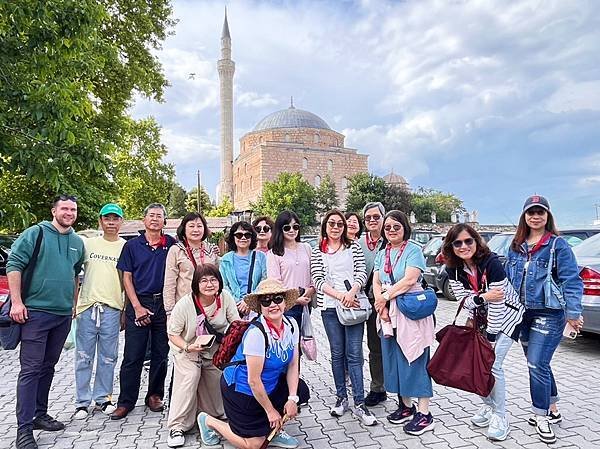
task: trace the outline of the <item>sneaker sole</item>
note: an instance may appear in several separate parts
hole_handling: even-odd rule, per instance
[[[563,421],[562,415],[560,418],[556,419],[549,419],[549,423],[552,424],[557,424]],[[528,422],[529,425],[534,426],[536,425],[536,422],[534,418],[532,417],[530,417],[527,422]]]
[[[556,436],[555,435],[553,439],[548,439],[544,437],[538,433],[538,436],[541,442],[548,444],[552,444],[556,442],[557,440]]]
[[[332,411],[329,412],[331,416],[336,417],[341,417],[348,411],[347,409],[345,410],[340,414],[336,413],[338,412]]]
[[[428,431],[433,431],[435,427],[435,422],[430,425],[418,431],[406,431],[405,429],[405,433],[410,434],[408,435],[418,436]]]
[[[411,415],[407,417],[400,420],[393,420],[388,417],[386,417],[387,421],[393,424],[402,424],[412,420],[412,419],[414,415]]]
[[[488,440],[493,441],[504,441],[507,439],[509,432],[508,432],[504,435],[499,437],[491,436],[487,435]]]
[[[472,420],[471,419],[471,423],[475,426],[481,428],[488,427],[490,422],[490,420],[484,423],[483,422],[479,423]]]
[[[174,448],[177,447],[181,447],[185,445],[185,439],[181,442],[175,442],[175,443],[167,441],[167,446],[170,447]]]

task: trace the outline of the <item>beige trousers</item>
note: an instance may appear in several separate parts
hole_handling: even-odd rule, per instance
[[[185,353],[180,353],[174,355],[174,374],[173,387],[168,417],[168,426],[169,430],[178,429],[184,431],[190,430],[195,424],[198,413],[203,411],[212,416],[218,417],[224,414],[220,385],[221,371],[214,367],[211,360],[203,359],[199,362],[191,361]]]

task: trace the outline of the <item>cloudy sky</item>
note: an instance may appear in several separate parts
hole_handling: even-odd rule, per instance
[[[463,199],[468,210],[477,209],[481,223],[515,223],[525,198],[532,193],[547,195],[560,225],[590,224],[595,217],[594,203],[600,203],[600,5],[595,1],[426,1],[238,1],[227,2],[236,71],[234,81],[234,154],[239,152],[239,138],[270,112],[288,107],[291,95],[297,107],[318,114],[334,129],[347,135],[346,145],[369,155],[370,172],[383,176],[391,170],[406,177],[412,187],[426,186],[454,193]],[[225,1],[174,0],[175,17],[180,21],[159,55],[171,85],[162,104],[138,100],[133,109],[135,117],[155,116],[163,128],[163,141],[169,148],[168,160],[176,164],[178,181],[187,188],[193,187],[198,168],[208,192],[214,196],[219,174],[219,95],[216,62],[220,54],[220,39]]]

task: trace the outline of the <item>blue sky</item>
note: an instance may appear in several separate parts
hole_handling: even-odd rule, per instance
[[[559,225],[590,224],[595,217],[594,203],[600,203],[600,5],[594,1],[376,1],[233,1],[227,3],[236,73],[234,80],[234,154],[239,153],[239,138],[270,112],[288,107],[291,95],[297,107],[317,114],[336,130],[346,135],[346,145],[369,155],[369,171],[381,176],[392,170],[406,177],[412,187],[426,186],[454,193],[463,199],[468,210],[478,209],[481,223],[507,223],[517,221],[524,199],[533,192],[548,196]],[[163,141],[169,149],[168,160],[176,164],[178,181],[187,188],[194,186],[196,170],[200,169],[206,189],[214,196],[219,174],[219,95],[216,63],[220,53],[220,39],[225,1],[175,1],[173,6],[179,23],[158,54],[170,83],[162,105],[139,98],[131,111],[137,117],[153,115],[163,127]]]

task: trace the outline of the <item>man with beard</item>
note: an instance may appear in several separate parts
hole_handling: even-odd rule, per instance
[[[34,429],[53,431],[63,430],[65,426],[47,413],[49,393],[53,378],[55,367],[70,329],[74,305],[78,290],[78,276],[84,259],[84,247],[82,239],[71,229],[77,218],[77,199],[73,196],[61,195],[55,198],[51,211],[54,220],[40,223],[25,230],[12,246],[7,265],[7,274],[11,296],[10,318],[21,325],[20,372],[18,377],[16,414],[18,424],[16,444],[16,449],[38,449],[33,434]],[[28,269],[40,233],[42,238],[35,266]],[[24,272],[26,281],[22,283]]]
[[[167,363],[169,350],[167,332],[167,319],[162,296],[165,273],[166,259],[169,248],[176,242],[174,238],[162,232],[166,222],[166,209],[162,204],[154,203],[146,207],[143,221],[145,228],[141,235],[128,241],[123,248],[116,268],[123,272],[123,282],[128,301],[125,310],[125,339],[124,356],[120,372],[120,393],[116,410],[111,415],[111,419],[116,420],[124,418],[134,408],[138,398],[143,364],[147,346],[150,338],[151,354],[148,385],[145,403],[152,412],[159,412],[163,410],[164,385],[167,372]]]

